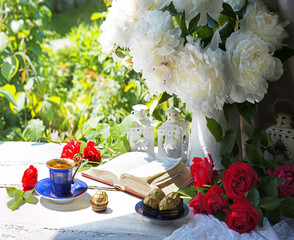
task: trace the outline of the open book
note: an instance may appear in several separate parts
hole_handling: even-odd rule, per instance
[[[145,197],[154,188],[159,188],[166,192],[176,191],[181,187],[189,185],[192,181],[192,176],[188,168],[182,162],[181,158],[177,159],[165,158],[155,159],[150,155],[144,152],[129,152],[119,156],[108,162],[95,168],[92,168],[81,175],[113,186],[117,188],[131,193],[140,197]]]

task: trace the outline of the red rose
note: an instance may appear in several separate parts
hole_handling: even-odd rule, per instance
[[[193,162],[195,162],[191,165],[190,169],[193,176],[193,186],[202,187],[204,186],[202,185],[212,185],[214,182],[218,174],[216,170],[213,170],[213,161],[210,154],[208,155],[210,160],[209,162],[207,158],[202,159],[197,157],[193,158]]]
[[[258,177],[256,173],[252,167],[248,164],[240,162],[237,162],[233,164],[223,173],[222,181],[223,181],[226,194],[231,198],[234,199],[234,197],[243,195],[245,193],[251,189],[252,189],[252,187],[257,185],[257,179]]]
[[[280,198],[285,197],[294,197],[294,165],[279,165],[272,174],[278,177],[278,178],[287,180],[279,185],[278,188],[279,192],[279,196]]]
[[[229,207],[229,204],[227,200],[222,196],[223,190],[223,189],[218,186],[213,186],[215,187],[210,188],[207,193],[205,197],[203,199],[203,203],[204,207],[208,214],[214,215],[219,212]]]
[[[78,140],[75,144],[75,142],[73,139],[69,141],[63,148],[62,155],[61,153],[61,158],[66,158],[73,159],[74,155],[78,153],[80,153],[80,146],[81,144]]]
[[[83,154],[85,159],[88,159],[89,161],[98,162],[101,160],[101,155],[99,151],[95,146],[95,143],[93,141],[89,141],[87,144],[87,145],[84,150]]]
[[[194,214],[202,213],[206,213],[206,212],[203,205],[203,198],[206,196],[204,195],[203,194],[199,192],[193,199],[190,203],[189,206],[193,208],[194,210]]]
[[[23,175],[22,180],[23,191],[25,192],[33,189],[35,186],[37,182],[38,175],[37,170],[34,166],[30,165],[29,168],[26,169]]]
[[[260,214],[253,208],[244,195],[240,197],[236,197],[234,200],[234,204],[229,208],[233,211],[225,210],[224,211],[227,215],[225,221],[229,228],[230,228],[240,233],[250,232],[252,230],[257,226]]]

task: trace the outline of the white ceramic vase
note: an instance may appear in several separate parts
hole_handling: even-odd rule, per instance
[[[221,163],[220,150],[221,144],[217,142],[207,127],[206,117],[203,112],[198,111],[192,113],[191,145],[190,152],[190,158],[189,165],[191,166],[194,157],[198,157],[203,158],[208,156],[210,153],[214,162],[215,169],[219,170],[224,168]],[[237,132],[237,142],[239,147],[240,145],[241,140],[240,135],[240,117],[236,109],[232,114],[229,124],[227,124],[223,111],[219,111],[215,113],[213,118],[221,125],[223,132],[223,136],[229,127],[233,129]],[[241,149],[239,148],[239,153],[241,157]]]

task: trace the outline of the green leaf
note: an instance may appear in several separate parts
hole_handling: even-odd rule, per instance
[[[261,208],[259,207],[254,208],[259,212],[260,216],[259,217],[258,225],[261,227],[263,227],[263,221],[264,223],[263,216],[263,212]]]
[[[160,97],[158,103],[158,105],[166,101],[170,98],[174,96],[172,95],[171,95],[165,92],[163,92]]]
[[[45,129],[45,127],[42,120],[38,119],[31,119],[28,123],[28,124],[25,130],[24,131],[23,135],[27,136],[29,140],[36,142],[37,141],[41,138]]]
[[[281,202],[280,207],[281,212],[283,216],[290,218],[294,218],[294,197],[285,197],[283,202]]]
[[[10,102],[14,105],[17,106],[17,104],[12,94],[8,91],[7,91],[0,89],[0,94],[1,94]]]
[[[280,209],[278,208],[275,209],[271,211],[269,210],[264,210],[264,217],[267,217],[269,221],[271,224],[275,224],[279,222],[280,220]]]
[[[118,141],[118,148],[119,152],[123,154],[123,153],[130,152],[131,150],[131,149],[128,139],[125,137],[127,136],[123,137]]]
[[[220,125],[215,119],[206,117],[207,125],[207,126],[211,133],[215,138],[217,142],[223,141],[222,140],[222,129]]]
[[[224,2],[223,3],[222,8],[223,6],[223,12],[222,10],[221,14],[234,18],[236,18],[236,14],[235,13],[230,5]]]
[[[34,74],[37,75],[38,75],[36,70],[30,59],[25,53],[21,52],[17,52],[16,54],[15,52],[15,55],[19,55],[22,56],[23,60],[28,62],[30,66],[33,71]]]
[[[197,16],[192,19],[189,23],[188,29],[188,33],[191,34],[196,30],[198,22],[200,18],[200,14],[197,15]]]
[[[215,217],[219,220],[223,222],[225,222],[226,216],[227,215],[223,212],[219,212],[215,214],[214,217]]]
[[[216,21],[207,14],[207,18],[208,26],[212,28],[218,27],[219,25],[217,21]]]
[[[123,120],[119,126],[119,130],[121,133],[120,137],[124,137],[129,131],[134,121],[135,117],[136,116],[132,114],[130,115],[129,115],[125,118]]]
[[[233,105],[231,104],[229,104],[225,103],[223,107],[224,114],[226,119],[226,122],[229,123],[231,114],[232,114],[233,109]]]
[[[260,200],[260,196],[258,191],[254,186],[251,190],[246,193],[246,197],[250,203],[251,203],[254,208],[256,208],[258,205]]]
[[[24,202],[36,205],[38,202],[38,198],[35,198],[37,197],[30,195],[32,196],[30,196],[24,200],[26,201]]]
[[[109,122],[110,127],[109,130],[110,134],[114,141],[118,140],[120,137],[120,132],[118,124],[117,124],[114,122]]]
[[[253,138],[254,134],[254,128],[250,125],[245,125],[244,128],[244,130],[246,134],[249,138]]]
[[[232,129],[228,129],[226,132],[224,137],[223,138],[221,148],[221,153],[224,155],[230,155],[232,152],[235,145],[236,139],[236,132]]]
[[[188,30],[186,24],[185,12],[184,12],[182,17],[181,19],[181,23],[180,27],[182,31],[182,37],[185,39],[188,34]]]
[[[33,192],[34,190],[33,188],[32,190],[25,192],[24,192],[22,197],[25,199],[29,198]]]
[[[243,102],[245,103],[239,103],[237,104],[237,108],[240,114],[247,122],[253,126],[254,124],[254,118],[255,109],[255,105],[247,102]]]
[[[7,207],[11,209],[12,211],[17,210],[20,206],[24,204],[26,202],[21,198],[15,198],[11,200],[7,203]]]
[[[104,17],[106,16],[102,13],[98,12],[94,12],[91,16],[91,20],[94,21]]]
[[[25,99],[26,97],[24,92],[23,92],[19,94],[17,98],[15,110],[18,112],[20,112],[25,106]]]
[[[272,154],[276,154],[276,152],[274,146],[267,146],[266,150],[270,153]]]
[[[192,198],[191,200],[200,192],[204,194],[205,194],[206,190],[203,188],[192,186],[190,187],[181,187],[178,191],[178,193],[182,194],[186,196],[188,196]]]
[[[103,124],[105,123],[99,125],[102,127],[99,127],[98,133],[102,135],[104,139],[106,139],[110,136],[111,132],[110,134],[110,128],[109,124]]]
[[[259,206],[264,209],[269,210],[271,211],[280,207],[281,202],[283,202],[283,199],[276,198],[272,197],[267,197],[265,198],[260,200],[260,202]]]
[[[202,40],[204,40],[211,39],[214,33],[213,28],[212,28],[208,26],[201,26],[197,28],[196,33],[197,37],[201,39]],[[194,38],[194,33],[193,36]]]
[[[259,185],[262,191],[264,196],[272,197],[274,198],[278,198],[278,185],[284,181],[286,180],[281,180],[276,177],[277,176],[272,175],[268,175],[264,177],[263,177],[260,182]]]
[[[99,133],[95,130],[92,129],[90,130],[85,134],[85,138],[88,140],[92,140],[92,141],[96,139],[98,137]]]
[[[267,146],[269,143],[269,138],[267,134],[264,130],[260,130],[259,134],[260,142],[263,146]]]
[[[283,45],[282,49],[275,51],[274,56],[278,58],[283,62],[287,60],[291,57],[294,56],[294,49],[284,46]]]
[[[245,144],[245,149],[248,159],[249,162],[257,166],[262,166],[262,164],[264,160],[264,156],[262,152],[254,146],[250,144]]]
[[[17,190],[19,190],[14,187],[8,187],[10,188],[6,188],[7,194],[10,196],[8,197],[14,198],[15,194],[16,189]]]
[[[14,76],[17,72],[19,66],[19,62],[17,58],[13,55],[6,57],[3,61],[2,67],[1,68],[1,72],[2,74],[8,81],[14,77]]]
[[[119,58],[124,58],[126,56],[122,51],[116,50],[115,53]]]

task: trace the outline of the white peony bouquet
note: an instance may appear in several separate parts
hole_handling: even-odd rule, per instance
[[[190,111],[201,111],[211,116],[216,109],[221,110],[225,103],[241,103],[245,101],[255,103],[262,100],[267,91],[268,85],[267,81],[274,81],[279,79],[283,72],[282,63],[273,53],[283,47],[282,41],[288,36],[284,29],[287,23],[281,23],[277,15],[269,11],[261,1],[257,0],[114,0],[101,27],[102,31],[100,38],[102,49],[105,53],[112,53],[115,60],[131,63],[134,70],[141,73],[148,87],[152,93],[163,93],[176,94],[187,106]]]

